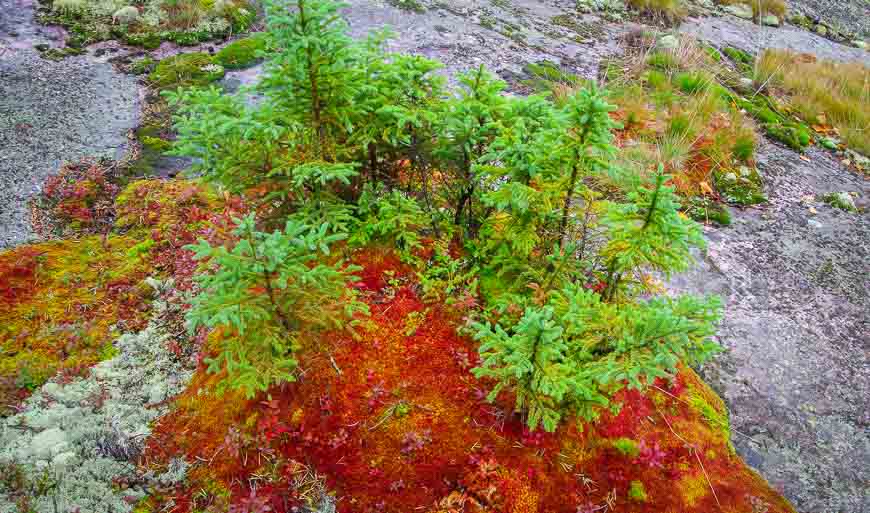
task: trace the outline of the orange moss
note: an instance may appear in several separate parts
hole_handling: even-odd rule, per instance
[[[148,466],[164,463],[181,454],[195,464],[186,487],[171,491],[178,512],[192,511],[206,499],[193,497],[205,482],[222,482],[235,504],[252,496],[250,478],[257,473],[256,495],[278,512],[286,511],[299,500],[286,477],[287,469],[304,461],[326,476],[329,487],[339,495],[338,510],[346,513],[434,511],[563,512],[590,511],[604,503],[625,512],[718,511],[713,494],[680,493],[674,484],[698,477],[702,460],[724,510],[752,512],[750,498],[767,501],[770,513],[793,511],[786,501],[764,483],[757,480],[740,459],[730,453],[700,413],[688,404],[685,395],[698,377],[686,370],[672,383],[659,382],[645,393],[625,389],[617,398],[624,405],[618,416],[607,413],[595,424],[566,423],[554,433],[528,432],[508,393],[491,405],[484,400],[489,384],[475,379],[469,370],[479,363],[475,345],[455,332],[462,319],[441,306],[423,304],[410,274],[392,254],[374,250],[355,255],[354,262],[364,267],[358,287],[373,313],[356,336],[336,335],[309,343],[301,355],[300,381],[278,387],[254,401],[208,395],[217,378],[201,371],[175,407],[156,427],[146,452]],[[613,449],[613,441],[623,436],[638,442],[636,457]],[[629,495],[632,481],[643,482],[646,501],[632,500]],[[716,452],[716,459],[706,459],[709,450]],[[406,330],[411,317],[416,330]]]
[[[0,304],[0,346],[4,350],[0,362],[0,409],[5,409],[59,371],[69,374],[79,374],[91,365],[112,355],[111,342],[121,329],[134,330],[144,326],[148,290],[137,286],[145,275],[145,268],[139,256],[128,254],[137,241],[128,237],[103,237],[93,236],[78,240],[56,241],[19,247],[0,254],[0,275],[4,284],[1,291],[5,299]]]
[[[231,216],[239,214],[243,206],[233,198],[219,198],[207,188],[194,181],[145,180],[132,183],[116,197],[114,206],[105,206],[106,194],[96,194],[92,189],[95,182],[106,192],[108,185],[98,164],[67,166],[68,172],[49,182],[46,198],[57,200],[53,205],[68,205],[72,200],[83,201],[95,212],[111,211],[117,213],[113,234],[55,241],[23,246],[0,253],[0,404],[0,414],[59,371],[65,376],[81,374],[96,362],[113,356],[112,340],[121,332],[142,329],[147,317],[151,289],[141,281],[148,276],[175,276],[177,288],[188,288],[196,267],[191,254],[180,247],[201,237],[221,241],[232,227]],[[86,174],[84,185],[72,179],[73,172]]]

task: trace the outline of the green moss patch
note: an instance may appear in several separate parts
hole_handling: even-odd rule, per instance
[[[249,67],[257,63],[260,59],[261,53],[265,51],[267,46],[268,35],[264,33],[259,33],[249,37],[237,40],[229,44],[220,50],[214,57],[214,61],[227,69],[240,69]]]
[[[747,71],[751,69],[754,62],[754,57],[750,54],[744,51],[734,47],[726,47],[722,49],[722,53],[726,55],[741,71]]]
[[[636,458],[639,454],[640,451],[637,442],[631,439],[622,437],[612,441],[611,443],[612,447],[618,451],[622,455],[628,458]]]
[[[797,123],[783,124],[768,123],[764,125],[764,129],[768,136],[782,143],[796,151],[802,151],[809,145],[812,140],[809,130]]]
[[[148,75],[148,79],[155,88],[162,89],[173,89],[179,87],[204,86],[222,78],[225,74],[224,67],[207,54],[200,52],[180,54],[161,60],[157,65],[154,71]]]
[[[683,72],[674,75],[673,80],[674,84],[678,89],[687,94],[697,94],[706,91],[713,81],[712,77],[704,73],[698,72]]]
[[[426,12],[425,6],[416,0],[388,0],[389,3],[395,7],[403,10],[420,14]]]
[[[641,481],[637,480],[633,480],[630,484],[628,495],[631,500],[637,502],[646,502],[648,498],[644,485]]]
[[[851,195],[846,192],[835,192],[824,195],[821,200],[833,207],[849,212],[858,212],[858,210]]]
[[[762,95],[757,95],[751,98],[746,98],[732,95],[731,100],[739,107],[751,115],[761,123],[766,134],[770,137],[797,151],[803,151],[812,141],[812,136],[809,128],[778,111],[773,103],[766,97]]]
[[[136,75],[141,75],[145,74],[150,73],[155,69],[157,62],[155,59],[149,56],[146,56],[142,58],[137,60],[130,64],[129,68],[130,72]]]
[[[705,197],[692,197],[685,209],[685,213],[694,220],[699,222],[715,224],[721,226],[727,226],[731,224],[731,216],[726,206]]]
[[[763,181],[757,169],[741,165],[738,169],[729,171],[725,170],[716,171],[714,175],[716,186],[725,201],[732,203],[743,205],[752,205],[762,203],[768,201],[763,192]]]

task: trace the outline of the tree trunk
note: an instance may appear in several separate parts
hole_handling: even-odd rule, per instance
[[[570,205],[574,192],[578,171],[578,166],[576,160],[575,161],[571,173],[569,186],[563,207],[563,208],[559,231],[560,237],[560,249],[563,248],[566,234],[567,222]]]

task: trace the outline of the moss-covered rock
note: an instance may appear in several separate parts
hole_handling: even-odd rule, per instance
[[[155,59],[149,56],[146,56],[142,58],[137,60],[130,64],[129,68],[130,72],[136,75],[141,75],[152,72],[156,66],[157,62]]]
[[[421,14],[426,12],[425,6],[416,0],[388,0],[388,3],[400,9],[407,11],[416,13]]]
[[[849,212],[857,212],[858,210],[855,204],[854,199],[848,192],[833,192],[823,196],[821,199],[826,203],[836,208]]]
[[[210,55],[200,52],[180,54],[161,60],[157,65],[154,71],[148,75],[148,79],[155,88],[162,89],[172,89],[180,87],[203,86],[220,79],[224,76],[225,70],[223,66],[215,62]]]
[[[696,221],[704,223],[711,223],[722,226],[729,226],[731,223],[731,216],[726,206],[711,199],[699,197],[694,197],[689,202],[685,209],[685,213],[690,217]]]
[[[789,124],[765,123],[764,129],[768,136],[782,143],[796,151],[803,151],[810,143],[812,139],[809,130],[795,123]]]
[[[726,47],[721,50],[736,66],[740,70],[744,72],[750,71],[754,62],[754,57],[750,54],[744,51],[734,47]]]
[[[125,34],[123,38],[124,42],[132,46],[137,46],[149,50],[155,49],[159,47],[162,41],[159,33],[155,32],[145,32],[143,33],[135,33]]]
[[[741,166],[735,170],[719,170],[714,173],[714,177],[716,186],[724,200],[728,202],[743,205],[752,205],[768,201],[763,192],[763,181],[757,169],[745,166]]]
[[[214,61],[227,69],[239,69],[249,67],[256,63],[260,60],[261,52],[266,51],[268,39],[268,34],[262,33],[258,33],[246,38],[237,40],[229,44],[220,50],[214,57]]]

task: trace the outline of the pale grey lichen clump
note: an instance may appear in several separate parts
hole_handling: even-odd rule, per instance
[[[93,367],[88,376],[68,383],[49,382],[27,400],[19,413],[0,422],[0,466],[17,465],[24,473],[28,481],[47,481],[52,484],[42,496],[34,497],[31,502],[36,512],[75,511],[94,513],[131,511],[136,501],[145,495],[142,484],[151,480],[170,485],[183,479],[187,465],[182,459],[172,463],[168,472],[162,476],[139,475],[134,464],[150,431],[150,423],[164,412],[167,399],[182,391],[192,375],[192,371],[166,348],[171,337],[162,319],[168,306],[157,301],[154,317],[145,330],[136,333],[124,335],[114,342],[118,355]],[[18,512],[8,490],[0,489],[0,513]],[[150,281],[157,289],[166,289],[158,283]]]

